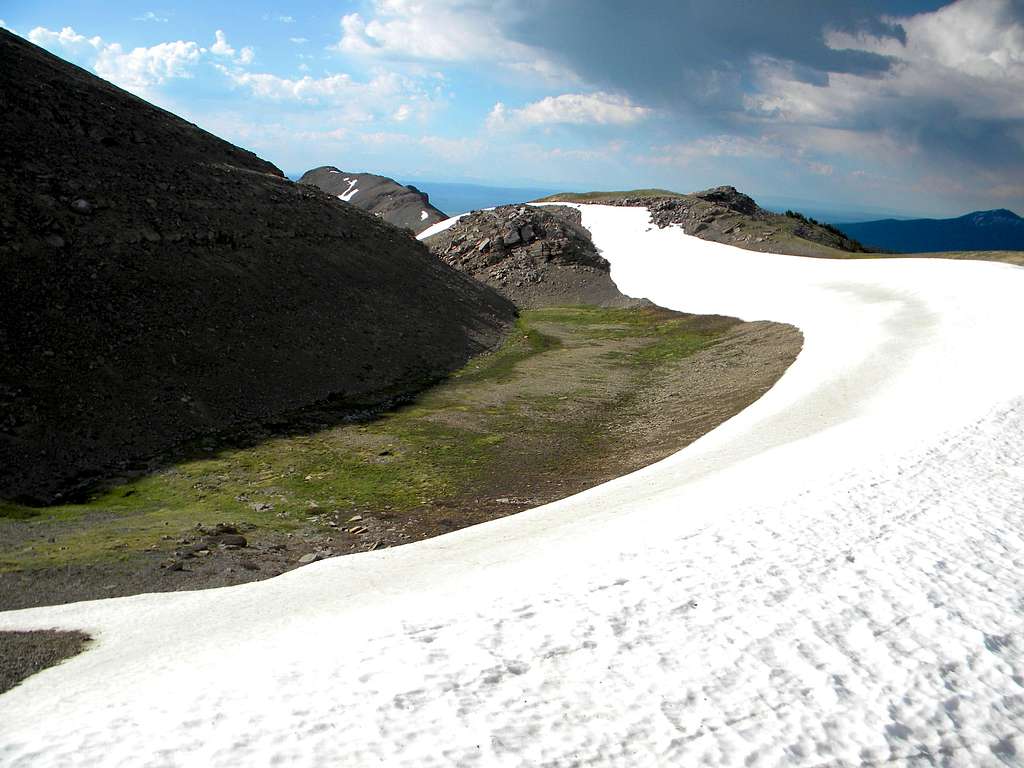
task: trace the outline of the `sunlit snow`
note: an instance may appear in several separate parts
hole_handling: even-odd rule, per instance
[[[753,253],[650,226],[644,209],[582,205],[583,217],[622,291],[677,309],[794,323],[807,339],[798,360],[763,398],[683,451],[650,467],[553,504],[409,546],[322,561],[267,581],[209,591],[150,595],[1,613],[0,629],[81,628],[99,640],[90,650],[0,696],[0,765],[269,765],[690,766],[1012,765],[1024,751],[1024,599],[1024,357],[1018,353],[1024,269],[992,263],[930,260],[821,260]],[[680,418],[700,404],[678,402]]]
[[[351,179],[345,176],[344,181],[349,183],[349,186],[345,192],[336,196],[340,199],[347,202],[351,200],[359,190],[355,188],[359,178]]]

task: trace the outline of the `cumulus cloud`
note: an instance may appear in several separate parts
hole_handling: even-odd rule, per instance
[[[589,94],[565,94],[545,98],[520,108],[510,109],[500,102],[495,105],[487,119],[487,125],[492,129],[529,127],[556,124],[585,125],[615,125],[622,126],[637,123],[652,114],[650,109],[634,104],[626,97],[600,92]]]
[[[746,97],[747,112],[760,121],[801,126],[807,136],[826,131],[866,134],[901,147],[905,155],[918,154],[961,171],[976,169],[1018,174],[1024,171],[1024,150],[1019,139],[1024,121],[1024,7],[1010,0],[962,0],[934,11],[901,18],[886,17],[885,21],[904,30],[901,39],[861,32],[828,31],[824,38],[831,48],[888,56],[893,65],[879,77],[868,77],[852,73],[831,73],[823,86],[805,82],[795,75],[792,63],[765,58],[754,63],[757,91]],[[855,139],[846,147],[857,152],[864,148]]]
[[[808,175],[840,175],[843,166],[888,166],[909,190],[926,178],[961,175],[980,196],[1004,194],[1020,185],[1013,180],[1024,175],[1024,97],[1024,3],[1020,0],[973,0],[905,2],[867,0],[857,3],[825,3],[809,0],[781,0],[777,3],[720,0],[714,4],[648,0],[642,15],[627,4],[602,4],[598,13],[588,0],[535,0],[526,12],[496,21],[502,39],[528,46],[539,55],[572,72],[593,90],[627,94],[630,99],[674,117],[680,134],[729,135],[736,143],[775,141],[781,156],[794,160]]]
[[[522,4],[506,0],[373,0],[368,17],[358,13],[345,14],[341,20],[342,35],[336,46],[337,50],[350,54],[402,60],[457,63],[488,62],[513,70],[557,81],[576,80],[571,72],[557,64],[554,59],[531,45],[514,40],[505,35],[504,26],[526,13]]]
[[[215,41],[208,50],[213,54],[220,57],[224,57],[236,60],[239,64],[246,65],[252,63],[255,57],[255,53],[253,48],[247,46],[238,51],[236,57],[236,50],[228,43],[225,33],[219,29],[215,31]]]
[[[152,89],[173,80],[193,78],[200,63],[211,54],[236,66],[250,65],[254,59],[254,50],[248,46],[236,51],[228,42],[222,30],[216,30],[214,44],[208,48],[201,47],[197,42],[180,40],[126,50],[119,43],[106,41],[99,36],[86,37],[69,26],[57,31],[38,26],[28,33],[28,40],[82,66],[90,68],[100,76],[128,90],[147,97],[153,97]]]
[[[235,50],[227,41],[225,33],[218,28],[215,32],[215,40],[214,44],[210,46],[210,51],[215,55],[229,57],[235,56]]]
[[[196,66],[201,59],[201,49],[196,42],[179,41],[162,43],[149,47],[138,47],[126,52],[119,43],[106,43],[100,36],[89,37],[79,34],[71,27],[64,27],[58,32],[39,26],[29,32],[28,39],[37,44],[87,66],[91,66],[98,75],[127,89],[137,92],[144,92],[149,88],[173,79],[192,77]]]
[[[297,78],[282,77],[271,73],[257,73],[221,66],[221,71],[238,87],[245,88],[255,97],[273,101],[340,110],[346,120],[357,122],[384,120],[400,122],[430,114],[438,105],[438,92],[424,88],[417,80],[391,72],[381,72],[367,81],[358,81],[347,73],[335,74],[317,78],[307,75]]]

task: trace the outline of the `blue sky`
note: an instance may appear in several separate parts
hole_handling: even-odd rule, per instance
[[[950,4],[912,0],[842,2],[649,0],[641,6],[596,0],[367,0],[355,2],[167,2],[158,4],[6,1],[0,8],[3,26],[230,141],[246,146],[291,174],[324,164],[400,178],[575,189],[614,189],[655,186],[687,191],[728,183],[761,198],[804,200],[815,207],[913,215],[952,215],[975,209],[1005,207],[1024,211],[1024,0],[963,0]]]

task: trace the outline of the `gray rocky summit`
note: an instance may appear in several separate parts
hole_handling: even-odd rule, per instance
[[[587,304],[606,306],[626,306],[636,302],[622,294],[611,279],[609,263],[598,252],[585,228],[581,225],[579,210],[565,206],[545,206],[509,205],[465,215],[449,229],[430,237],[425,241],[433,253],[444,262],[494,288],[522,308]]]
[[[403,185],[391,178],[368,173],[352,173],[343,171],[333,166],[323,166],[308,171],[299,179],[299,183],[314,186],[343,201],[380,217],[385,221],[418,234],[434,224],[448,218],[446,214],[431,205],[427,194],[411,185]]]

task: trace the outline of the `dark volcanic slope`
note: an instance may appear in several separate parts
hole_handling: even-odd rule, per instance
[[[431,251],[446,263],[469,274],[509,297],[521,308],[576,305],[625,306],[638,303],[620,293],[609,275],[610,265],[597,251],[587,230],[581,226],[579,210],[566,206],[543,206],[510,205],[464,215],[452,227],[426,239]]]
[[[681,194],[658,190],[554,195],[543,200],[648,207],[652,221],[660,227],[679,225],[688,234],[712,241],[730,244],[749,250],[807,256],[831,256],[841,252],[864,252],[866,248],[834,227],[807,218],[798,213],[777,214],[759,207],[753,199],[730,186],[722,186],[690,194]]]
[[[449,217],[429,203],[428,196],[413,186],[403,186],[391,178],[365,173],[349,173],[341,171],[333,166],[324,166],[305,172],[298,183],[312,185],[340,199],[378,216],[390,223],[409,230],[416,234]]]
[[[309,187],[288,182],[274,166],[126,93],[0,29],[0,498],[48,501],[203,434],[278,415],[329,397],[355,405],[372,404],[419,387],[496,343],[515,312],[511,303],[435,259],[411,235]]]
[[[1024,219],[1009,210],[998,209],[989,211],[981,211],[950,219],[883,220],[837,225],[846,233],[874,247],[889,251],[911,253],[974,250],[1024,250]]]

